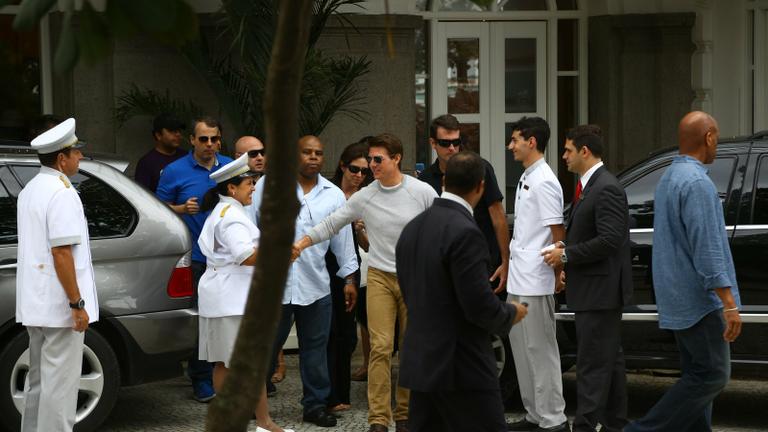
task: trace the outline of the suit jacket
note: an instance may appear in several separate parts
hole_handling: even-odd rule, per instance
[[[618,309],[625,305],[630,304],[632,296],[632,279],[630,255],[628,207],[625,191],[617,179],[604,167],[600,167],[590,178],[588,184],[584,186],[580,199],[573,207],[566,222],[566,245],[567,263],[565,267],[566,277],[566,295],[568,308],[575,311]]]
[[[467,209],[453,201],[437,198],[431,207],[408,223],[402,232],[396,247],[397,275],[407,308],[408,320],[400,357],[400,385],[416,391],[495,390],[499,388],[495,361],[491,343],[491,333],[507,335],[511,327],[516,313],[515,307],[498,299],[489,287],[487,268],[489,253],[485,238]]]

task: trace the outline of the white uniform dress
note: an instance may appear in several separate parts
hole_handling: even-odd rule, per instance
[[[40,173],[26,185],[19,195],[17,204],[18,220],[18,233],[16,309],[16,320],[25,326],[30,336],[30,368],[28,376],[28,387],[25,393],[25,408],[22,414],[22,431],[71,431],[75,421],[77,390],[81,373],[84,333],[72,329],[74,323],[68,297],[56,274],[51,247],[71,246],[78,287],[91,323],[98,320],[98,304],[93,272],[87,223],[79,195],[63,173],[48,167],[41,167]]]
[[[200,329],[199,358],[211,362],[222,362],[228,367],[247,299],[254,267],[239,265],[246,259],[253,254],[258,245],[260,234],[259,230],[246,214],[242,205],[235,199],[219,195],[220,201],[206,220],[198,241],[201,251],[207,258],[207,269],[200,279],[198,289],[198,302]]]

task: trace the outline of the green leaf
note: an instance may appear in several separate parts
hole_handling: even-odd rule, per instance
[[[104,57],[110,52],[111,44],[110,45],[111,37],[109,28],[104,20],[104,15],[94,10],[90,3],[86,1],[78,15],[78,20],[79,26],[77,34],[77,39],[79,50],[85,61],[91,64]]]
[[[21,3],[19,11],[13,23],[15,30],[27,29],[31,29],[37,26],[42,17],[53,7],[57,0],[25,0]]]
[[[64,17],[58,45],[54,57],[54,70],[59,74],[69,71],[73,69],[79,57],[79,53],[75,31],[72,25],[72,12],[68,11]]]

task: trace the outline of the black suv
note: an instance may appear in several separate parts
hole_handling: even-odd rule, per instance
[[[746,138],[722,139],[719,145],[716,159],[708,168],[722,202],[743,308],[741,316],[744,323],[741,336],[732,345],[732,363],[735,369],[752,369],[768,376],[768,265],[768,254],[768,130]],[[677,149],[669,149],[656,153],[619,174],[618,178],[625,188],[629,205],[634,291],[634,305],[626,308],[623,319],[622,340],[628,368],[644,368],[675,369],[679,367],[677,347],[672,331],[659,330],[651,272],[651,260],[655,189],[658,181],[677,153]],[[575,360],[575,331],[573,327],[573,314],[568,312],[564,297],[560,297],[561,308],[557,315],[560,325],[558,336],[564,365],[573,364]]]

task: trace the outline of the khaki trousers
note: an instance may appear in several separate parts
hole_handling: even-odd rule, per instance
[[[394,344],[396,319],[399,319],[399,331],[398,340],[401,348],[407,320],[406,307],[401,293],[396,274],[382,271],[374,268],[369,268],[368,272],[367,303],[368,325],[371,347],[368,371],[368,382],[369,424],[380,424],[388,426],[392,420],[391,393],[391,361]],[[408,419],[409,391],[397,385],[394,417],[396,421]]]

